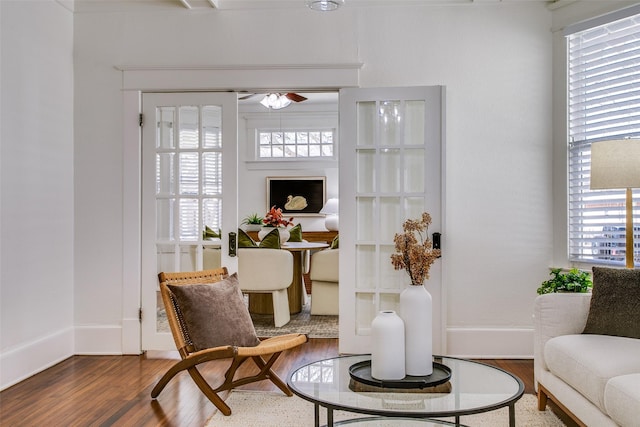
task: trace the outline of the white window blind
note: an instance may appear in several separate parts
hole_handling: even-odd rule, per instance
[[[640,138],[640,15],[635,15],[568,35],[569,157],[569,257],[572,261],[613,264],[625,262],[625,190],[590,190],[591,142],[612,139]],[[640,191],[634,191],[634,211],[635,261],[640,259],[640,211],[639,207]]]

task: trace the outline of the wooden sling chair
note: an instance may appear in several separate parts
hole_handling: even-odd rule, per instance
[[[156,384],[151,393],[151,397],[155,399],[175,375],[182,371],[186,370],[198,387],[215,406],[225,415],[231,415],[231,409],[217,393],[246,384],[269,379],[288,396],[292,396],[290,389],[272,370],[272,366],[282,352],[307,342],[307,336],[303,334],[287,334],[261,340],[256,339],[259,343],[252,347],[226,345],[197,350],[191,340],[183,314],[174,295],[167,285],[180,285],[211,284],[229,278],[227,267],[222,267],[217,269],[191,272],[169,273],[161,272],[159,276],[161,295],[167,314],[168,322],[177,348],[182,359],[171,367]],[[225,374],[223,383],[215,388],[209,385],[197,368],[198,364],[219,359],[231,359],[231,363]],[[254,375],[234,379],[237,370],[248,359],[252,360],[260,371]]]

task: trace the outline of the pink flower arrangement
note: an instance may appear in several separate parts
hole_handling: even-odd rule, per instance
[[[293,217],[289,218],[289,220],[284,219],[281,208],[276,209],[274,204],[271,208],[262,221],[264,226],[271,227],[286,227],[289,225],[293,225]]]
[[[433,249],[432,241],[428,238],[428,227],[432,221],[431,216],[425,211],[420,218],[416,220],[408,219],[403,223],[403,234],[395,234],[394,240],[396,253],[391,255],[391,261],[395,270],[405,269],[411,280],[411,285],[421,286],[429,277],[429,271],[431,266],[441,254],[440,249]]]

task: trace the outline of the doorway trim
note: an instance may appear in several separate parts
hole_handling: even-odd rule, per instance
[[[235,91],[257,89],[277,89],[308,90],[313,89],[338,90],[344,87],[359,87],[359,73],[364,63],[343,63],[339,64],[286,64],[252,65],[186,66],[165,66],[123,65],[114,67],[122,73],[123,117],[123,170],[122,175],[123,183],[122,314],[122,325],[121,342],[123,354],[141,354],[141,348],[141,254],[141,132],[140,121],[142,92],[153,91]]]

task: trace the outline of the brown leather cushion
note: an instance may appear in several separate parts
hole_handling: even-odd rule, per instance
[[[587,322],[583,334],[590,334],[607,335],[636,338],[640,338],[640,270],[626,269],[618,269],[599,267],[593,267],[593,290]]]
[[[208,284],[180,285],[167,285],[170,290],[183,317],[187,332],[197,350],[229,345],[245,347],[252,347],[258,345],[260,341],[257,337],[251,318],[243,299],[236,272],[230,277],[219,282]]]

